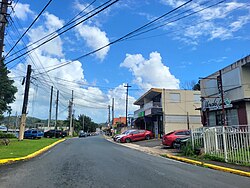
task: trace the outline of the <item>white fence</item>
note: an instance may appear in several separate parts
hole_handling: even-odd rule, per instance
[[[209,155],[225,161],[226,162],[241,164],[250,164],[250,125],[244,126],[227,126],[205,127],[201,128],[192,130],[192,143],[193,149],[198,148],[203,148],[205,153]]]

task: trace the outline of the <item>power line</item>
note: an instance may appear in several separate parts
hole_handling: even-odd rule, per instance
[[[57,69],[67,65],[73,62],[81,59],[88,56],[93,54],[101,50],[118,42],[123,41],[124,38],[126,38],[135,33],[150,25],[164,17],[179,9],[188,4],[193,0],[189,0],[188,2],[184,3],[176,8],[172,9],[172,10],[158,17],[152,21],[151,21],[136,29],[113,41],[97,49],[83,55],[79,57],[74,59],[71,61],[66,62],[58,66],[48,70],[45,72],[49,72]],[[16,59],[14,59],[6,63],[7,64],[14,60]]]
[[[115,3],[119,1],[120,0],[114,0],[116,1],[112,2],[103,8],[93,14],[82,20],[72,26],[61,32],[57,35],[52,37],[49,39],[45,41],[33,48],[16,57],[9,61],[4,64],[7,65],[12,62],[21,57],[33,51],[38,48],[54,39],[68,31],[73,28],[77,26],[87,20],[98,14],[106,9]]]
[[[6,58],[10,57],[18,53],[19,52],[20,52],[35,44],[36,44],[41,41],[51,36],[52,36],[63,29],[64,28],[75,22],[81,18],[82,18],[94,11],[105,5],[107,2],[98,7],[94,9],[77,19],[76,20],[77,16],[78,16],[83,12],[97,0],[95,0],[93,1],[81,11],[68,22],[62,27],[51,33],[45,36],[34,42],[30,44],[25,46],[25,47],[10,55],[7,57],[6,55],[5,58]],[[112,0],[108,1],[109,2]]]
[[[218,5],[226,1],[224,0],[222,1],[221,1],[212,5],[208,6],[197,11],[191,13],[187,15],[183,16],[171,21],[165,23],[157,26],[153,28],[141,32],[136,34],[136,35],[129,36],[129,37],[122,40],[126,40],[143,34],[157,29],[167,25],[171,23],[173,23],[180,20],[193,15],[198,13],[207,9]],[[176,16],[183,14],[184,13],[181,13]]]
[[[49,5],[52,1],[53,0],[49,0],[49,1],[45,6],[40,12],[30,25],[22,35],[17,41],[14,45],[9,51],[6,55],[7,57],[8,55],[15,47],[20,41],[29,30],[34,24],[45,10]]]

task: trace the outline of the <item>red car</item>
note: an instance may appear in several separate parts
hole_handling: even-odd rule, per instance
[[[123,136],[120,138],[120,142],[124,142],[128,143],[133,141],[146,140],[144,139],[149,140],[151,138],[153,138],[153,133],[151,131],[145,130],[134,130],[132,131],[128,134]]]
[[[162,144],[167,146],[174,147],[175,142],[177,138],[180,138],[181,139],[190,137],[190,133],[191,134],[189,130],[177,130],[172,132],[171,132],[164,135],[162,139]]]

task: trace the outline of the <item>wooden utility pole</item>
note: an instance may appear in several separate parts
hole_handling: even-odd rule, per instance
[[[51,90],[50,103],[49,114],[48,123],[48,127],[50,127],[51,118],[52,108],[52,102],[53,98],[52,100],[53,96],[53,86],[51,86]]]
[[[57,125],[58,113],[58,109],[59,95],[59,90],[57,90],[57,94],[56,103],[56,109],[55,122],[55,130],[57,130]]]
[[[128,83],[126,84],[128,85],[123,86],[127,88],[126,95],[126,121],[125,119],[126,123],[126,128],[127,126],[127,118],[128,112],[127,114],[128,108],[128,88],[132,86],[129,86]]]
[[[7,12],[8,4],[9,6],[8,1],[9,0],[2,0],[1,4],[0,21],[0,57],[2,62],[4,59],[2,55],[4,46],[4,41],[5,31],[5,27],[8,21],[7,20],[7,16],[8,16]],[[0,65],[1,66],[2,66],[1,62]]]
[[[69,116],[70,120],[69,131],[69,136],[73,136],[73,89],[72,92],[72,96],[69,106],[70,110],[69,108]]]
[[[219,71],[219,76],[217,78],[217,84],[219,92],[221,96],[222,110],[222,125],[225,126],[227,125],[226,118],[225,110],[224,101],[224,93],[223,88],[222,77],[222,73],[220,69]]]
[[[108,125],[110,125],[110,107],[112,106],[108,105]]]
[[[114,98],[112,98],[112,126],[114,123]]]
[[[26,122],[26,114],[28,102],[29,91],[30,83],[31,69],[31,65],[28,65],[26,77],[25,90],[23,104],[22,110],[21,121],[19,132],[19,138],[18,136],[19,141],[23,140],[24,133]]]

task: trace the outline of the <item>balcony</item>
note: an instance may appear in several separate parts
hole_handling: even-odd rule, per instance
[[[159,109],[162,109],[162,105],[161,102],[155,102],[151,101],[149,102],[144,104],[144,107],[139,109],[134,112],[134,117],[136,118],[145,116],[145,111],[147,110],[154,109],[152,108],[157,109],[155,108]],[[155,111],[150,111],[153,112]]]

